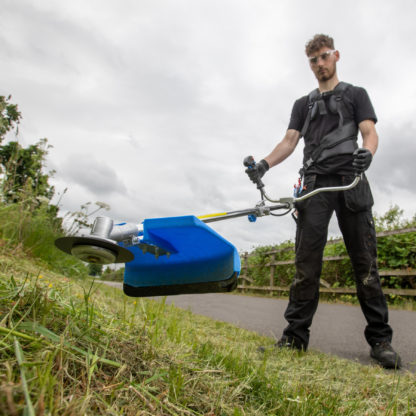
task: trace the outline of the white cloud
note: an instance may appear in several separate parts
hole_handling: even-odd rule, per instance
[[[113,207],[109,214],[120,220],[134,221],[161,216],[205,213],[252,207],[259,200],[258,192],[245,175],[241,160],[250,153],[259,159],[269,153],[285,132],[294,100],[316,86],[304,56],[304,45],[316,32],[331,33],[342,53],[338,68],[341,79],[366,87],[372,99],[379,119],[380,148],[369,174],[376,200],[375,211],[383,212],[391,202],[400,201],[401,207],[413,216],[415,207],[411,178],[415,176],[413,157],[416,147],[413,139],[416,87],[414,79],[416,31],[413,20],[416,4],[409,0],[397,2],[367,0],[344,2],[325,0],[318,5],[304,0],[288,2],[241,0],[195,1],[191,0],[103,1],[52,2],[45,0],[7,1],[3,2],[0,41],[2,95],[12,94],[24,117],[20,131],[20,140],[27,145],[45,136],[53,146],[47,163],[57,171],[54,181],[57,190],[70,189],[62,201],[63,209],[74,210],[87,201],[103,200]],[[231,220],[212,225],[241,250],[260,244],[272,244],[294,237],[294,224],[290,216],[279,218],[264,218],[251,225],[246,219]],[[264,179],[271,195],[288,196],[296,179],[301,159],[301,145],[292,157],[268,173]]]
[[[126,188],[123,182],[118,177],[115,171],[104,162],[95,160],[93,156],[84,154],[71,154],[60,167],[60,173],[61,177],[71,184],[83,186],[91,193],[101,196],[109,196],[114,193],[117,194],[122,194],[126,192]]]

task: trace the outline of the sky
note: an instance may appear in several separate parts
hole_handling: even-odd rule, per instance
[[[39,0],[0,0],[0,95],[11,96],[23,115],[17,138],[10,134],[7,140],[17,140],[25,147],[46,136],[51,147],[47,160],[47,169],[56,171],[50,181],[56,189],[54,204],[59,201],[61,214],[77,211],[87,202],[104,202],[112,208],[102,213],[116,220],[139,223],[148,218],[206,214],[254,207],[261,197],[244,172],[242,162],[245,156],[253,155],[257,161],[266,156],[284,136],[294,101],[318,86],[304,54],[304,46],[317,32],[333,36],[341,57],[337,67],[340,80],[364,87],[370,95],[378,117],[379,148],[368,173],[375,201],[374,212],[380,216],[396,203],[410,219],[416,212],[414,189],[416,144],[416,27],[414,23],[416,4],[413,0],[322,0],[318,2],[303,0],[78,0],[67,2]],[[243,218],[213,223],[212,227],[242,251],[295,239],[294,220],[288,215],[283,217],[261,217],[254,224]],[[301,165],[303,146],[302,140],[293,155],[264,176],[267,193],[275,198],[290,196]],[[329,236],[340,236],[335,219],[330,225]]]

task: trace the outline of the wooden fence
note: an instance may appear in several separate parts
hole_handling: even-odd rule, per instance
[[[256,291],[267,292],[271,294],[282,292],[289,292],[290,286],[274,286],[275,271],[277,266],[296,264],[294,260],[276,261],[276,254],[286,251],[294,250],[294,247],[288,247],[288,248],[273,250],[264,254],[270,256],[270,261],[264,266],[270,268],[270,281],[268,286],[255,286],[253,280],[249,276],[248,254],[246,252],[242,257],[242,265],[240,277],[242,284],[236,288],[242,291]],[[409,279],[412,289],[399,289],[383,288],[383,292],[390,295],[411,296],[416,296],[416,269],[405,269],[385,270],[381,269],[378,274],[382,277],[388,277],[392,276]],[[321,282],[320,293],[347,294],[356,294],[356,288],[342,288],[340,287],[334,288],[321,277],[320,284]],[[377,233],[377,238],[393,235],[412,233],[416,232],[416,227],[397,230],[385,231]],[[335,256],[333,257],[324,257],[322,261],[327,262],[339,261],[350,258],[347,256]],[[342,242],[342,239],[328,241],[327,245]]]

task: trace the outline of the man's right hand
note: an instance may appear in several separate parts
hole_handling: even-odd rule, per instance
[[[372,155],[371,151],[365,148],[357,148],[353,154],[354,159],[353,160],[353,166],[356,172],[360,174],[367,170],[369,167],[372,161],[373,156]]]
[[[267,162],[263,159],[258,162],[259,163],[254,163],[254,165],[249,166],[245,171],[253,183],[258,184],[260,180],[269,169],[269,166]],[[248,158],[244,159],[247,160]]]

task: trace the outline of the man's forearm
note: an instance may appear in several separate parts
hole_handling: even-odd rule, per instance
[[[372,153],[373,157],[378,147],[378,137],[376,133],[368,135],[365,137],[363,137],[363,147],[369,150]]]
[[[288,130],[285,136],[282,141],[277,144],[277,145],[269,155],[264,158],[268,164],[270,168],[280,163],[293,153],[299,141],[300,135],[299,131],[293,130]]]
[[[370,120],[366,120],[361,122],[359,126],[363,141],[363,148],[369,149],[373,156],[378,148],[378,135],[375,128],[374,122]]]

